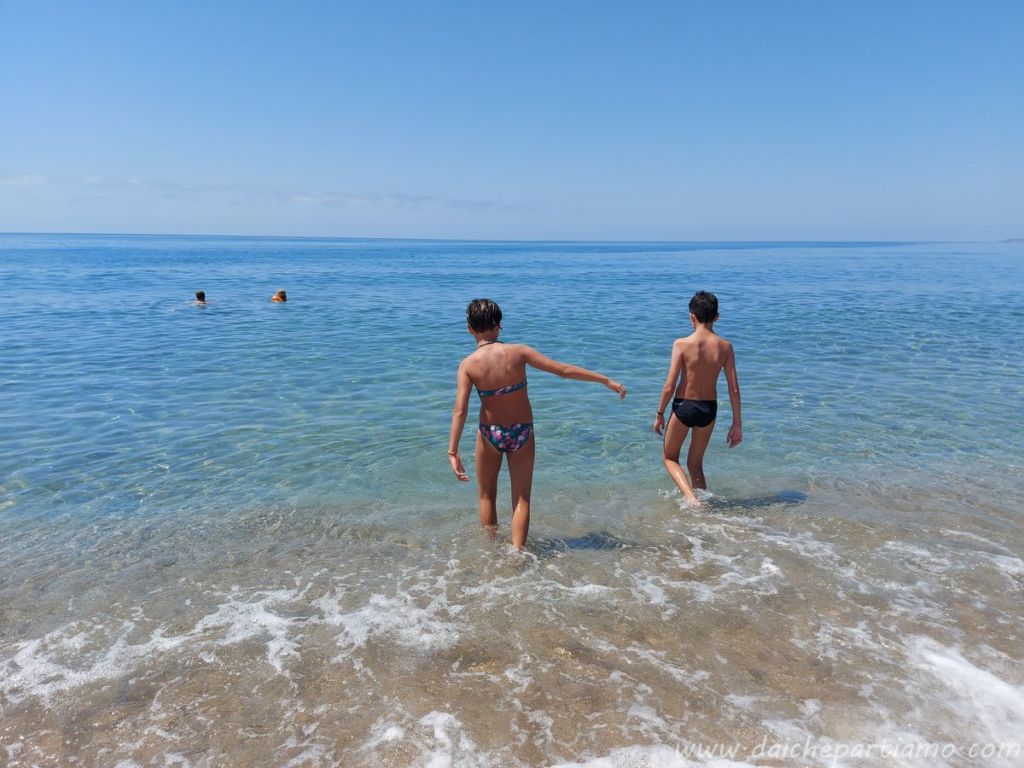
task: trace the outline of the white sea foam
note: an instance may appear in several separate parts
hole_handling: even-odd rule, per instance
[[[645,572],[637,574],[629,574],[633,584],[632,593],[642,602],[657,607],[661,609],[661,618],[667,620],[677,612],[676,604],[670,600],[664,588],[671,582],[655,574]]]
[[[939,574],[944,573],[953,567],[953,563],[947,558],[922,547],[900,541],[891,540],[884,543],[881,548],[882,549],[900,556],[912,566],[930,573]]]
[[[338,764],[334,757],[333,747],[324,744],[322,739],[317,739],[315,734],[321,723],[317,722],[307,723],[299,729],[292,723],[288,723],[294,729],[292,734],[276,749],[273,764],[282,766],[282,768],[305,768],[311,766],[334,766]],[[286,760],[284,755],[290,755]]]
[[[783,573],[770,558],[766,557],[762,559],[757,573],[745,575],[737,571],[731,571],[724,574],[720,577],[720,582],[724,584],[733,584],[741,586],[750,586],[768,581]],[[776,590],[772,585],[761,591],[773,594]]]
[[[460,596],[473,598],[479,601],[481,605],[488,606],[500,605],[506,602],[508,598],[521,594],[524,588],[528,588],[532,581],[521,576],[508,577],[492,576],[491,578],[475,583],[462,585],[459,589]]]
[[[989,555],[989,559],[994,563],[999,570],[1009,577],[1011,582],[1018,583],[1011,577],[1019,577],[1024,576],[1024,560],[1016,557],[1001,555]]]
[[[279,674],[285,673],[284,664],[287,658],[297,655],[298,643],[290,637],[292,629],[303,623],[304,619],[292,617],[283,617],[270,609],[276,606],[301,599],[304,593],[293,590],[277,590],[262,593],[259,599],[248,601],[239,599],[234,595],[214,612],[200,620],[190,634],[195,635],[223,630],[223,636],[214,641],[218,645],[229,645],[268,635],[267,648],[267,660]]]
[[[343,610],[341,606],[344,594],[337,592],[314,601],[314,605],[320,609],[327,624],[340,628],[339,643],[347,649],[361,648],[372,638],[388,637],[407,647],[422,650],[436,650],[454,645],[464,628],[457,618],[463,606],[450,603],[447,597],[447,578],[439,575],[433,582],[416,582],[408,589],[398,591],[393,595],[373,593],[362,607],[349,611]]]
[[[656,709],[648,705],[634,704],[627,709],[626,715],[629,721],[634,721],[634,725],[639,725],[639,730],[643,737],[661,740],[667,737],[671,738],[677,735],[676,729],[658,713]]]
[[[412,768],[486,768],[502,764],[495,756],[479,749],[456,716],[446,712],[433,711],[415,720],[405,713],[394,712],[376,722],[368,739],[358,748],[358,752],[371,755],[391,745],[400,743],[417,751],[411,762],[402,762]]]
[[[739,559],[738,555],[729,556],[716,553],[705,548],[705,542],[699,537],[690,535],[685,538],[691,543],[691,547],[688,558],[678,563],[680,567],[688,570],[704,564],[711,563],[727,566]]]
[[[699,582],[692,582],[689,587],[691,591],[694,600],[701,603],[709,603],[715,601],[715,591],[712,586]]]
[[[32,695],[48,701],[61,692],[99,681],[120,677],[131,671],[153,655],[170,651],[186,642],[186,637],[163,637],[161,629],[156,630],[145,643],[130,644],[126,639],[136,626],[133,622],[124,622],[117,628],[109,631],[100,625],[84,622],[73,622],[42,637],[20,643],[12,657],[8,658],[0,671],[0,691],[13,702],[17,703]],[[87,641],[103,645],[99,650],[81,653]]]
[[[458,718],[449,713],[433,711],[419,719],[416,725],[416,733],[421,736],[421,742],[427,742],[430,750],[426,756],[425,768],[468,768],[472,766],[487,766],[489,762],[484,755],[478,754],[475,744],[466,732]]]
[[[513,684],[513,691],[517,693],[523,693],[533,680],[533,676],[528,671],[532,665],[532,660],[530,656],[524,654],[520,656],[515,667],[509,667],[503,672],[503,677]]]
[[[757,531],[759,537],[775,546],[781,547],[794,552],[802,557],[830,564],[834,563],[839,559],[834,544],[815,538],[807,531],[797,533],[766,531]]]
[[[292,757],[286,762],[282,764],[282,768],[310,768],[310,766],[330,765],[331,766],[337,765],[336,761],[332,759],[325,748],[316,744],[303,745],[302,751]]]
[[[10,763],[19,757],[24,747],[23,742],[16,742],[18,743],[0,744],[4,749],[7,754],[7,761]]]
[[[162,755],[163,761],[163,765],[166,767],[177,766],[180,768],[192,768],[193,763],[183,755],[172,752],[166,752]]]
[[[582,598],[607,598],[609,594],[613,594],[616,590],[612,587],[606,585],[596,584],[590,584],[567,586],[561,585],[556,583],[556,588],[571,595]]]
[[[549,563],[541,570],[534,570],[507,577],[493,575],[478,583],[464,584],[459,587],[460,596],[471,597],[478,601],[483,600],[485,605],[496,605],[505,603],[510,598],[523,599],[525,592],[534,598],[562,600],[567,595],[582,599],[606,599],[617,591],[616,587],[605,584],[580,582],[576,581],[567,585],[558,579],[566,579],[558,565]]]
[[[870,629],[868,621],[864,620],[852,627],[842,626],[825,621],[820,624],[816,632],[809,638],[791,638],[790,642],[801,649],[812,652],[819,658],[826,658],[831,660],[850,659],[852,655],[851,649],[875,651],[880,650],[881,646]]]
[[[720,555],[707,550],[699,538],[689,537],[692,544],[689,560],[678,553],[677,567],[688,572],[702,564],[711,564],[725,570],[716,576],[709,575],[702,579],[671,579],[660,569],[628,572],[621,567],[616,567],[615,576],[631,581],[630,592],[639,603],[662,608],[662,619],[667,619],[678,612],[680,605],[693,602],[707,603],[749,592],[762,595],[773,594],[778,591],[777,582],[784,577],[783,571],[768,557],[761,557],[754,561],[739,555],[731,556]]]
[[[138,627],[134,621],[122,621],[115,628],[92,622],[73,622],[38,638],[17,644],[13,655],[4,661],[0,671],[0,690],[14,703],[31,696],[50,701],[58,693],[101,681],[121,678],[135,673],[155,657],[169,654],[182,647],[225,646],[267,636],[267,662],[279,673],[285,673],[284,662],[296,653],[297,644],[289,635],[302,619],[282,617],[270,609],[301,597],[292,589],[258,593],[256,599],[244,600],[235,591],[211,613],[203,617],[187,632],[168,636],[164,625],[151,630],[147,641],[136,643],[128,641]]]
[[[359,747],[360,751],[369,752],[374,752],[383,745],[404,739],[407,731],[393,719],[389,716],[380,719],[372,726],[369,738]]]
[[[745,695],[730,693],[725,696],[725,699],[736,708],[743,711],[750,711],[762,697],[751,695]]]
[[[928,581],[919,580],[910,586],[890,581],[883,582],[881,586],[890,593],[887,612],[891,614],[907,616],[916,620],[927,619],[940,624],[946,623],[948,619],[946,607],[939,600],[931,599],[936,590],[934,584]]]
[[[941,528],[940,532],[945,535],[968,539],[982,543],[994,549],[1004,552],[1008,551],[1004,546],[990,539],[968,531],[964,531],[947,528]]]
[[[712,756],[707,753],[701,754],[699,749],[688,749],[688,745],[682,745],[676,749],[663,745],[655,746],[634,746],[618,748],[603,756],[572,763],[559,763],[549,768],[754,768],[754,764],[720,756]]]
[[[943,646],[930,638],[917,636],[906,641],[909,661],[936,678],[946,694],[940,702],[950,713],[961,730],[965,724],[972,724],[979,740],[986,739],[998,742],[1012,742],[1021,743],[1024,738],[1024,686],[1009,682],[993,672],[978,666],[963,656],[959,649]]]
[[[710,673],[704,670],[695,670],[683,667],[673,663],[667,658],[668,654],[663,651],[658,651],[636,644],[621,648],[598,638],[592,638],[588,641],[595,649],[624,660],[628,663],[642,662],[651,666],[668,675],[677,681],[692,687],[710,678]]]
[[[523,702],[523,696],[534,681],[534,673],[544,674],[552,665],[537,660],[526,654],[519,656],[516,666],[506,669],[503,674],[503,678],[512,684],[503,692],[503,708],[507,707],[519,713],[531,726],[526,729],[520,728],[514,720],[509,724],[521,743],[528,740],[541,749],[554,742],[553,726],[555,720],[545,711],[528,707]]]

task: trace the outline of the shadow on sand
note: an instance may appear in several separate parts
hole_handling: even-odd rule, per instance
[[[809,498],[805,492],[791,490],[783,490],[772,494],[768,494],[740,499],[729,498],[714,496],[708,500],[707,506],[711,511],[744,510],[756,510],[769,507],[794,506],[801,504]]]
[[[529,547],[530,552],[540,558],[573,551],[614,550],[641,546],[642,542],[626,540],[606,531],[593,531],[576,537],[531,539]],[[714,496],[707,500],[706,506],[695,511],[697,515],[703,512],[711,514],[720,513],[735,513],[751,512],[771,507],[794,506],[801,504],[809,498],[806,493],[793,490],[783,490],[772,494],[768,494],[741,499],[736,499]],[[652,542],[649,546],[658,544]]]
[[[532,542],[531,550],[538,556],[550,555],[561,552],[585,550],[606,550],[621,549],[634,546],[634,542],[625,541],[606,531],[594,531],[576,537],[543,539],[537,539]]]

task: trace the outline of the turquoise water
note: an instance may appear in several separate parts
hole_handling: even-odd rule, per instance
[[[229,510],[268,501],[326,505],[374,499],[458,503],[465,497],[450,481],[444,454],[455,366],[472,348],[462,320],[467,298],[490,295],[506,308],[505,337],[620,378],[631,388],[621,405],[601,389],[537,374],[530,381],[539,430],[541,488],[562,480],[645,487],[664,481],[650,427],[672,339],[687,332],[686,301],[697,287],[717,290],[721,303],[720,333],[735,342],[744,397],[746,442],[739,452],[714,451],[710,465],[718,486],[742,493],[768,493],[819,473],[881,472],[892,466],[942,472],[963,461],[1020,462],[1023,443],[1013,438],[1024,410],[1018,337],[1024,329],[1021,245],[667,245],[511,244],[206,238],[6,236],[0,242],[5,296],[3,466],[6,518],[166,513],[202,505]],[[290,304],[276,307],[267,298],[280,285],[289,290]],[[189,301],[195,288],[206,289],[211,305],[198,309]]]
[[[961,731],[996,740],[1024,722],[1020,595],[1024,581],[1022,500],[1024,248],[1021,244],[827,243],[593,244],[182,237],[0,235],[0,286],[5,297],[0,344],[0,695],[12,764],[148,761],[193,747],[195,764],[283,763],[307,753],[308,764],[419,764],[440,755],[451,764],[538,764],[581,760],[696,740],[696,733],[849,735],[824,714],[801,715],[807,705],[849,713],[865,739],[902,712],[923,739]],[[464,326],[464,305],[478,295],[496,299],[505,311],[503,338],[609,374],[630,387],[623,403],[599,386],[530,376],[539,448],[531,548],[523,560],[477,537],[474,489],[453,479],[445,455],[456,364],[474,348]],[[744,407],[744,444],[726,450],[727,397],[706,463],[714,499],[703,513],[678,506],[650,429],[673,338],[688,332],[686,302],[696,289],[713,290],[721,300],[718,332],[735,343]],[[913,698],[796,693],[780,682],[734,677],[693,659],[707,634],[752,611],[761,627],[789,615],[771,640],[752,632],[727,660],[759,657],[810,678],[824,662],[874,678],[917,666],[960,670],[967,690],[987,673],[1007,687],[1000,717],[931,710]],[[204,664],[225,677],[243,669],[264,706],[263,736],[235,744],[198,737],[195,723],[161,719],[153,702],[172,700],[244,729],[243,712],[189,685]],[[597,671],[615,682],[598,690],[566,688],[565,723],[529,691],[527,668],[549,664],[579,687]],[[521,686],[502,706],[519,714],[504,746],[487,742],[496,725],[460,709],[461,700],[486,702]],[[334,700],[299,683],[306,668],[367,694],[341,718],[321,715]],[[655,664],[628,697],[610,659],[634,654],[630,665]],[[422,683],[412,692],[390,677],[383,657],[397,649],[420,661],[401,672]],[[637,605],[628,632],[603,613]],[[480,649],[512,636],[507,658]],[[583,726],[608,709],[601,738]],[[505,610],[522,598],[536,604],[521,614]],[[288,289],[288,305],[268,301],[277,288]],[[196,289],[207,291],[208,307],[191,302]],[[472,417],[462,447],[471,455]]]

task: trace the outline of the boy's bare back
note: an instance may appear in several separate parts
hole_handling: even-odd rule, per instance
[[[680,377],[673,397],[695,400],[717,400],[717,379],[723,369],[731,367],[734,375],[734,357],[732,344],[711,331],[699,326],[690,336],[678,339],[673,343],[673,354],[680,357]]]

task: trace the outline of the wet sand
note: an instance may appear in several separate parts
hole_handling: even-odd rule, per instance
[[[605,530],[574,529],[588,507],[561,516],[562,532],[541,518],[527,554],[513,555],[501,536],[493,543],[461,512],[420,510],[438,524],[435,537],[387,525],[339,526],[350,514],[266,508],[186,531],[170,521],[123,520],[107,531],[69,535],[62,557],[28,578],[9,572],[0,634],[2,737],[9,765],[550,765],[608,757],[612,765],[689,764],[681,751],[692,745],[736,745],[738,764],[755,761],[757,745],[787,743],[1015,742],[1024,728],[1024,675],[1020,634],[1024,563],[1014,510],[1002,500],[974,495],[975,516],[964,516],[955,498],[892,486],[827,484],[760,498],[713,501],[702,509],[687,508],[667,493],[641,499],[605,493],[587,501],[620,512],[621,524]]]

